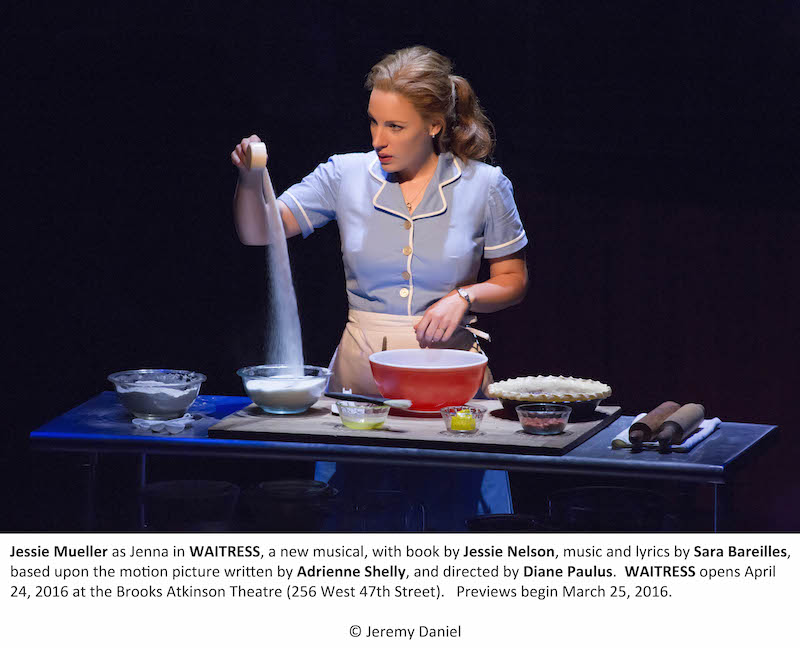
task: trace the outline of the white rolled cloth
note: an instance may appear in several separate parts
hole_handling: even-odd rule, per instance
[[[718,418],[704,420],[698,431],[688,438],[681,444],[671,446],[672,452],[687,452],[693,447],[713,433],[716,428],[721,424],[721,420]],[[611,443],[611,448],[616,449],[629,448],[633,447],[629,439],[630,426],[628,426],[613,439]],[[651,441],[642,443],[643,449],[655,450],[659,450],[659,444],[655,441]],[[641,413],[632,420],[631,425],[644,417],[647,413]]]

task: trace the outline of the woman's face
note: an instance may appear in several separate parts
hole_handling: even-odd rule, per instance
[[[378,154],[383,171],[397,173],[409,169],[418,170],[433,152],[433,136],[439,132],[441,126],[426,121],[406,98],[397,93],[375,89],[371,93],[368,110],[373,147]]]

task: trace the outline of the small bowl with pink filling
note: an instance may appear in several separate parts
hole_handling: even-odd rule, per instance
[[[554,435],[563,433],[569,420],[572,410],[570,406],[559,404],[536,403],[532,404],[520,405],[515,408],[519,420],[525,432],[537,435]]]

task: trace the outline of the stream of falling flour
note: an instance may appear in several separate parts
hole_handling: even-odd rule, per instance
[[[267,318],[265,330],[265,363],[288,365],[287,375],[300,376],[304,375],[303,367],[304,363],[300,323],[286,240],[282,221],[268,170],[264,168],[263,183],[266,208],[267,233],[270,242],[266,246],[267,282]]]

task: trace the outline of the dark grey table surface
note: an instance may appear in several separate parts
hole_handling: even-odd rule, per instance
[[[142,430],[131,423],[129,415],[113,392],[104,392],[30,433],[32,445],[37,450],[99,453],[192,454],[233,457],[252,457],[444,466],[543,472],[667,479],[720,484],[725,482],[735,466],[759,444],[776,432],[776,426],[744,423],[723,422],[717,430],[688,453],[661,454],[654,451],[635,453],[628,449],[610,449],[611,440],[631,423],[633,416],[624,416],[563,456],[530,455],[454,450],[426,449],[296,442],[219,439],[208,438],[208,428],[219,420],[251,403],[248,398],[229,396],[200,396],[190,410],[197,417],[193,425],[175,436]]]

